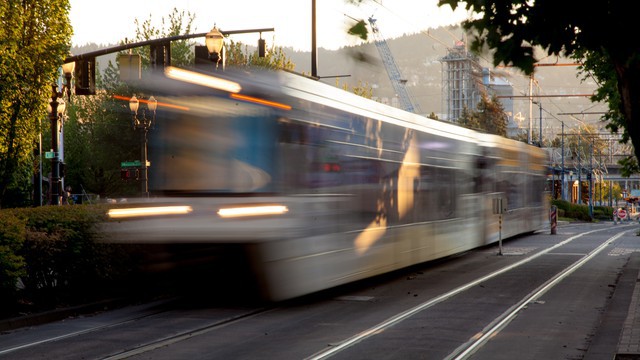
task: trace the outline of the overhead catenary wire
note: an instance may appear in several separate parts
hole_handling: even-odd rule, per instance
[[[563,59],[556,55],[547,55],[539,59],[535,67],[575,67],[583,64],[572,60],[565,62],[561,62]],[[388,13],[401,20],[411,28],[418,29],[420,26],[407,19],[379,1],[373,0],[368,0],[367,2],[370,7],[375,7],[375,9],[382,9]],[[443,46],[447,51],[451,51],[452,47],[446,42],[433,35],[429,29],[416,31],[426,36],[438,44]],[[557,113],[566,111],[566,105],[560,105],[557,101],[551,100],[544,101],[550,106],[557,109]],[[531,96],[528,91],[521,88],[516,83],[509,81],[515,93],[525,96]],[[489,69],[491,75],[503,78],[518,76],[519,78],[523,74],[514,74],[508,71],[505,71],[507,75],[498,73],[493,69]],[[541,85],[537,83],[538,97],[561,97],[546,93]],[[462,39],[452,33],[446,26],[442,27],[456,42]],[[570,120],[582,125],[586,122],[572,115]],[[490,64],[493,62],[477,54],[475,55],[482,61]],[[550,111],[548,113],[550,117],[560,122],[561,120]],[[597,81],[592,77],[592,78],[597,85]],[[545,123],[547,129],[549,124]],[[506,68],[510,66],[500,66]],[[528,82],[529,76],[526,76]],[[565,97],[571,97],[570,94]],[[583,97],[587,97],[586,93]],[[545,60],[549,61],[543,63]]]

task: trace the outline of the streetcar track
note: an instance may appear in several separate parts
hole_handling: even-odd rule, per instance
[[[29,343],[16,346],[2,350],[0,350],[0,355],[5,355],[9,353],[48,343],[92,333],[124,325],[152,317],[170,311],[165,309],[156,311],[142,315],[119,321],[108,324],[93,327],[69,333],[48,338]]]
[[[330,348],[322,350],[306,358],[308,360],[315,360],[326,359],[343,351],[358,343],[384,331],[386,329],[396,325],[409,318],[431,307],[449,299],[486,281],[532,261],[583,236],[602,231],[610,230],[612,228],[603,228],[588,231],[574,235],[548,248],[496,271],[481,277],[473,281],[458,287],[450,291],[435,297],[412,308],[394,316],[341,342],[334,342]],[[608,245],[630,230],[624,230],[610,238],[597,248],[597,252],[593,251],[582,258],[567,269],[573,268],[576,263],[581,265],[601,251]],[[467,348],[464,343],[456,350],[446,358],[450,359],[457,354],[462,352]],[[516,313],[522,309],[517,304],[509,308],[507,312],[498,318],[504,317],[506,313],[515,312]],[[472,343],[488,338],[477,333],[471,340]],[[488,326],[492,329],[497,328],[491,324],[498,322],[498,326],[502,322],[494,319]],[[562,279],[557,279],[557,281],[548,280],[545,284],[552,283],[554,285]],[[534,291],[533,295],[540,296],[545,292]],[[525,300],[523,307],[530,302]],[[579,266],[574,268],[571,272],[575,271]],[[635,224],[630,224],[622,226],[630,226]]]
[[[170,336],[141,345],[104,358],[102,360],[117,360],[124,359],[158,349],[159,348],[183,341],[187,340],[193,337],[205,334],[211,331],[245,320],[250,319],[254,317],[277,309],[276,307],[268,307],[255,310],[248,313],[237,315],[227,319],[203,326],[195,329],[184,331],[178,334]]]
[[[538,300],[538,298],[551,289],[565,278],[581,267],[602,251],[613,242],[630,230],[625,230],[611,237],[596,248],[548,280],[509,309],[491,322],[487,329],[473,337],[471,341],[462,345],[445,359],[460,360],[466,359],[487,342],[490,338],[494,336],[510,323],[527,305]]]
[[[277,309],[277,307],[264,307],[233,316],[222,320],[218,320],[206,325],[191,329],[185,330],[175,335],[165,337],[142,344],[102,358],[110,360],[122,359],[152,351],[161,347],[180,342],[241,321],[249,319],[261,314]],[[54,342],[114,328],[146,319],[151,318],[160,314],[171,312],[171,309],[157,311],[104,325],[89,328],[20,345],[5,349],[0,351],[0,355],[5,355],[17,351],[27,349],[48,343]]]

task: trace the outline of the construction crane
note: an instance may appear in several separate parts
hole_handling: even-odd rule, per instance
[[[416,109],[407,89],[406,88],[407,79],[402,79],[401,74],[385,39],[379,32],[376,21],[373,17],[369,17],[369,22],[375,42],[375,44],[379,52],[389,77],[395,92],[399,98],[403,109],[407,111],[416,113]]]

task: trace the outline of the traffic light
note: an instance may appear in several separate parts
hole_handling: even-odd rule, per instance
[[[117,60],[119,65],[120,79],[122,81],[141,80],[141,56],[138,54],[118,54]]]
[[[76,80],[75,85],[75,95],[96,95],[95,82],[95,58],[91,58],[84,60],[77,60],[75,68],[75,76]]]
[[[151,68],[154,72],[158,72],[162,73],[166,67],[171,66],[171,49],[170,42],[164,42],[166,43],[154,44],[150,44],[150,55],[149,60]]]
[[[260,58],[264,58],[266,55],[266,44],[265,40],[260,38],[258,41],[258,54]]]
[[[121,179],[124,180],[129,180],[131,176],[131,173],[129,169],[121,169]]]

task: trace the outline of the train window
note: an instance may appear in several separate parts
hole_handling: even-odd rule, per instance
[[[301,123],[293,122],[282,117],[279,121],[279,143],[298,144],[305,144],[307,140],[306,128]]]
[[[415,221],[430,221],[451,219],[456,216],[457,208],[457,197],[470,182],[464,178],[470,179],[467,175],[462,172],[463,170],[444,167],[432,166],[422,166],[420,170],[420,181],[416,192]]]
[[[456,191],[457,187],[455,169],[443,168],[437,168],[436,173],[436,185],[437,191],[435,195],[436,199],[435,204],[437,220],[453,218],[455,214],[456,202]]]

